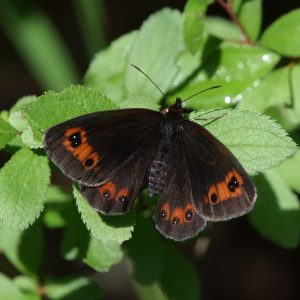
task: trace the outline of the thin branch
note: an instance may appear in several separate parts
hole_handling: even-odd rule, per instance
[[[245,30],[239,19],[235,13],[232,8],[232,2],[227,2],[224,0],[216,0],[226,11],[232,20],[238,27],[239,29],[242,33],[244,38],[244,42],[248,44],[252,44],[252,42],[248,34]]]

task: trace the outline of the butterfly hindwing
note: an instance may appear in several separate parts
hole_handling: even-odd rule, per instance
[[[158,203],[154,214],[154,218],[157,228],[165,237],[177,240],[184,240],[192,237],[205,228],[206,222],[198,213],[192,199],[192,188],[187,177],[188,173],[183,158],[182,146],[180,142],[179,136],[177,136],[172,144],[170,152],[170,161],[166,177],[167,184],[161,193],[159,202]]]
[[[86,115],[70,120],[48,129],[44,136],[44,144],[46,152],[52,160],[67,176],[83,185],[90,186],[98,186],[104,183],[112,177],[118,170],[124,166],[129,159],[135,159],[145,151],[154,151],[159,139],[159,128],[162,115],[157,112],[145,109],[128,109],[124,110],[99,112]]]
[[[134,200],[141,191],[146,186],[146,179],[147,167],[154,154],[154,148],[149,148],[147,149],[142,147],[138,157],[130,159],[120,168],[119,168],[114,172],[112,177],[102,185],[95,187],[89,187],[82,185],[79,186],[82,193],[93,208],[102,213],[108,215],[119,215],[128,212]]]
[[[204,128],[197,124],[190,121],[186,121],[183,126],[182,139],[189,176],[192,188],[194,203],[200,215],[207,220],[216,221],[225,220],[245,214],[252,209],[256,198],[256,190],[250,178],[242,166],[230,151]]]

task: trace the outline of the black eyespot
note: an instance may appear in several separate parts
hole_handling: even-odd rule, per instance
[[[191,221],[193,218],[193,214],[192,210],[187,210],[185,213],[185,218],[187,221]]]
[[[175,217],[172,219],[172,224],[177,225],[178,225],[180,221],[179,218]]]
[[[164,218],[166,217],[166,211],[165,210],[161,210],[160,213],[161,217]]]
[[[232,192],[236,191],[235,190],[235,187],[232,181],[229,181],[228,184],[228,189]]]
[[[68,139],[71,144],[71,147],[76,148],[80,146],[82,142],[80,133],[78,132],[75,133],[70,136],[69,137]]]
[[[121,196],[119,199],[119,201],[123,204],[125,204],[127,199],[126,198],[125,196]]]
[[[213,193],[210,198],[212,203],[216,203],[218,201],[218,197],[216,193]]]
[[[239,183],[236,178],[236,177],[233,176],[231,179],[231,181],[235,188],[238,188],[239,187]]]
[[[102,196],[103,194],[103,197],[107,199],[111,197],[111,195],[109,191],[108,190],[104,190],[106,191],[103,191]]]
[[[95,161],[91,158],[88,158],[85,162],[85,166],[88,167],[89,167],[93,166],[94,162]]]

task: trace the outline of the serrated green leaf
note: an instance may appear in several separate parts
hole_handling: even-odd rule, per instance
[[[258,193],[258,198],[254,209],[250,215],[250,219],[255,228],[265,237],[271,240],[281,246],[287,248],[294,248],[299,245],[300,233],[300,205],[296,195],[292,193],[285,182],[275,170],[270,170],[265,173],[265,179],[262,175],[255,181]]]
[[[252,87],[247,89],[244,93],[241,94],[239,108],[247,110],[262,112],[266,110],[269,107],[277,105],[290,104],[291,99],[289,83],[289,77],[290,67],[284,67],[276,70],[269,74],[266,78],[261,81],[257,81]]]
[[[185,6],[183,16],[183,32],[184,40],[185,44],[191,53],[195,54],[198,49],[200,48],[202,39],[203,39],[204,22],[203,22],[207,7],[209,1],[203,0],[205,1],[193,0],[188,0]]]
[[[106,49],[99,52],[92,61],[85,75],[84,80],[86,86],[99,89],[103,94],[117,102],[123,100],[126,96],[124,84],[124,77],[128,67],[127,63],[128,59],[128,54],[137,35],[136,31],[122,36],[116,40]]]
[[[182,20],[179,12],[171,9],[163,9],[148,18],[143,24],[135,40],[128,58],[128,63],[136,65],[142,69],[145,73],[157,83],[162,91],[166,93],[178,71],[176,64],[176,57],[183,49],[182,26]],[[128,97],[134,95],[141,95],[150,97],[157,102],[161,96],[155,87],[141,74],[131,68],[127,68],[125,80],[125,85]]]
[[[285,159],[293,154],[297,149],[296,145],[283,129],[276,123],[267,116],[248,111],[231,110],[225,110],[217,113],[222,117],[205,126],[212,134],[231,150],[245,168],[248,173],[252,175],[270,168],[278,164]],[[208,118],[215,116],[216,112],[213,114],[207,114],[203,117]],[[202,113],[191,115],[193,119]],[[204,125],[208,121],[201,121],[200,124]]]
[[[97,213],[88,203],[76,188],[74,188],[74,196],[82,219],[88,229],[96,238],[103,242],[114,241],[120,243],[131,238],[131,233],[133,230],[133,214],[128,214],[124,216],[104,216]]]
[[[254,41],[258,38],[261,29],[262,21],[262,0],[245,0],[247,1],[243,1],[243,3],[240,9],[238,14],[240,21],[243,26],[243,27],[253,42]]]
[[[84,299],[95,300],[101,299],[103,293],[101,287],[95,282],[91,279],[87,277],[82,277],[78,276],[78,277],[72,276],[74,277],[67,277],[62,279],[49,282],[45,285],[45,291],[48,298],[55,300],[80,300]]]
[[[17,100],[17,101],[12,107],[10,110],[10,113],[15,112],[22,111],[23,108],[30,103],[35,101],[37,100],[37,96],[33,95],[28,95],[30,96],[24,96]]]
[[[0,170],[0,220],[7,226],[18,230],[22,230],[26,228],[36,220],[42,211],[47,195],[48,188],[50,181],[50,170],[48,165],[48,161],[46,157],[35,154],[27,148],[23,148],[16,153],[4,167]]]
[[[300,152],[299,147],[298,149],[294,156],[291,157],[286,160],[279,165],[276,169],[279,175],[283,178],[290,188],[299,193],[300,193],[300,174],[299,170],[300,162]]]
[[[260,44],[265,47],[273,50],[281,55],[295,57],[300,56],[300,38],[299,40],[300,32],[300,25],[299,21],[300,17],[300,9],[295,9],[283,15],[270,25],[264,32],[260,40]]]
[[[24,296],[15,284],[7,277],[3,274],[0,273],[0,299],[11,300],[24,300]]]
[[[219,17],[213,16],[209,16],[205,18],[204,25],[205,31],[211,35],[212,35],[223,40],[242,40],[243,36],[242,34],[236,25],[230,21],[226,19]]]
[[[6,145],[8,143],[14,138],[17,136],[17,131],[10,125],[0,117],[0,149]]]
[[[116,104],[103,95],[97,90],[80,86],[71,86],[59,93],[48,92],[38,98],[38,100],[28,105],[23,109],[28,119],[30,125],[33,131],[34,138],[40,142],[42,139],[42,132],[52,126],[72,118],[85,114],[97,111],[115,109],[117,108]],[[45,117],[45,112],[47,112],[47,117]]]
[[[209,108],[223,106],[230,106],[240,100],[241,93],[255,82],[264,76],[272,69],[279,59],[277,55],[257,47],[244,45],[222,44],[220,49],[209,56],[203,64],[201,70],[180,90],[175,92],[170,100],[173,104],[175,96],[184,99],[206,88],[217,85],[221,85],[221,88],[201,94],[187,102],[188,105],[196,109],[203,108]]]
[[[84,262],[94,269],[99,272],[104,272],[109,270],[111,266],[120,262],[123,256],[123,253],[120,245],[116,242],[111,241],[103,242],[92,236],[91,235],[88,248],[86,253],[83,259]]]
[[[10,261],[20,272],[33,276],[37,277],[38,272],[40,265],[42,257],[43,245],[43,238],[42,229],[40,223],[36,223],[25,231],[17,231],[9,228],[5,226],[0,226],[0,247],[6,256]]]

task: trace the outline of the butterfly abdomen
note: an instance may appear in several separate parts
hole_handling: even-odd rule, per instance
[[[149,191],[150,197],[161,193],[165,186],[167,173],[169,166],[170,154],[172,145],[176,131],[176,126],[171,123],[167,123],[162,126],[161,139],[157,152],[156,152],[152,162],[151,161],[149,176]]]

